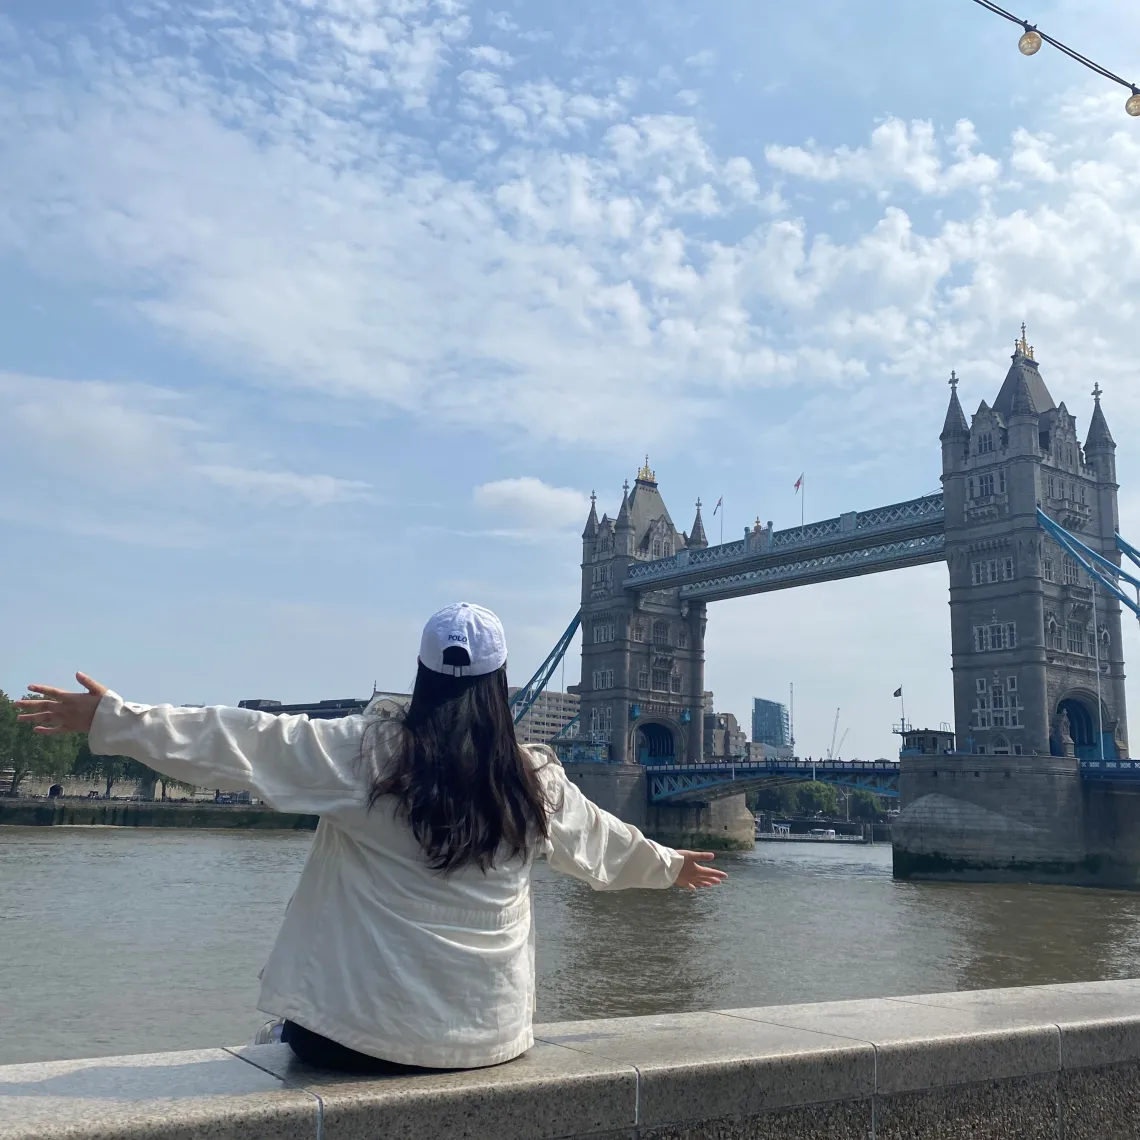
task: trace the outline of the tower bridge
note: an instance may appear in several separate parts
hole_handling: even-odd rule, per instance
[[[710,547],[699,502],[689,530],[676,527],[647,458],[631,486],[626,482],[616,515],[599,514],[595,495],[582,535],[581,608],[566,634],[520,699],[521,709],[548,680],[579,624],[582,631],[579,756],[584,747],[620,771],[646,773],[644,799],[658,804],[724,797],[780,773],[714,772],[704,754],[705,638],[709,602],[938,562],[947,564],[957,757],[1047,757],[1104,782],[1140,773],[1128,758],[1120,603],[1140,611],[1120,589],[1121,577],[1140,588],[1140,581],[1121,570],[1121,552],[1140,554],[1120,539],[1114,442],[1095,385],[1088,431],[1080,440],[1075,415],[1053,399],[1023,330],[993,404],[982,401],[967,421],[952,372],[950,397],[939,440],[942,458],[941,492],[780,530],[758,521],[737,540]]]

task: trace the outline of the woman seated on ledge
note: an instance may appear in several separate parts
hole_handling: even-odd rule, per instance
[[[713,854],[670,850],[586,800],[547,747],[518,745],[508,704],[505,633],[496,615],[476,605],[455,604],[432,616],[423,631],[412,701],[401,720],[382,720],[362,716],[320,721],[229,707],[179,708],[134,705],[82,674],[76,674],[86,693],[30,685],[42,698],[16,702],[39,733],[89,732],[92,752],[134,757],[177,781],[229,790],[249,790],[279,812],[315,813],[321,818],[305,867],[263,974],[258,1008],[283,1020],[281,1037],[301,1060],[317,1066],[359,1072],[391,1070],[398,1067],[473,1068],[509,1061],[531,1047],[535,985],[530,880],[535,855],[546,854],[550,866],[603,890],[713,886],[726,876],[707,864]]]

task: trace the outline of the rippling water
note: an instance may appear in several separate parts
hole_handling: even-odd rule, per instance
[[[720,858],[731,879],[717,891],[601,894],[539,866],[535,883],[540,1021],[1133,976],[1140,961],[1140,895],[1053,887],[911,884],[892,881],[888,847],[762,844],[751,854]],[[0,1063],[243,1043],[264,1019],[256,1012],[257,978],[311,843],[311,834],[2,827],[0,833]]]

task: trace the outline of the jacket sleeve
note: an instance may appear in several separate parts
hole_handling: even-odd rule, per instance
[[[107,692],[98,706],[89,735],[89,748],[98,755],[124,755],[144,763],[166,776],[191,785],[226,790],[248,790],[278,811],[323,814],[362,803],[368,791],[359,761],[365,721],[361,716],[311,721],[304,715],[285,716],[234,707],[183,708],[129,704],[113,692]]]
[[[551,868],[588,882],[595,890],[618,890],[630,888],[666,888],[673,885],[685,860],[678,852],[648,839],[635,827],[625,823],[592,803],[566,775],[560,763],[549,749],[539,747],[531,749],[550,803],[549,838],[546,853]]]

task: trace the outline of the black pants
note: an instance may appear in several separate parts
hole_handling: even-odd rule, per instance
[[[415,1068],[375,1058],[342,1045],[293,1022],[285,1020],[280,1040],[289,1045],[299,1060],[308,1065],[319,1068],[351,1073],[379,1075],[398,1075],[420,1071]]]

